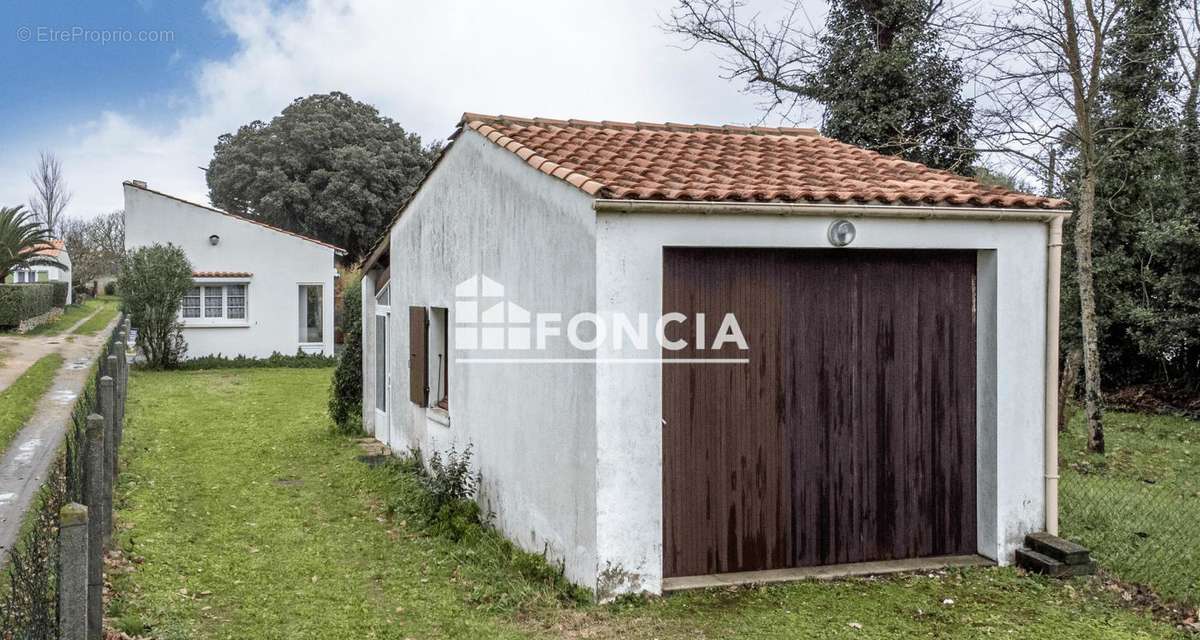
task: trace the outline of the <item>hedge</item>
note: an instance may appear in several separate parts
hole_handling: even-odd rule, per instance
[[[24,320],[49,312],[53,307],[55,288],[48,283],[0,284],[0,327],[16,327]]]
[[[65,307],[69,290],[70,284],[66,282],[58,281],[54,281],[49,283],[53,288],[52,303],[54,307]]]

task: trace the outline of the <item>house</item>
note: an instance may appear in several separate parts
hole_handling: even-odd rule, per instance
[[[807,129],[600,122],[467,114],[436,165],[363,265],[364,423],[376,438],[399,450],[442,451],[470,446],[482,480],[479,499],[499,529],[522,547],[562,563],[568,578],[606,598],[625,592],[661,593],[732,573],[735,580],[778,578],[800,568],[928,558],[931,564],[978,560],[1009,564],[1025,533],[1057,528],[1054,382],[1057,378],[1058,283],[1064,201],[1016,193],[834,141]]]
[[[182,248],[192,265],[194,285],[184,298],[179,314],[189,358],[220,354],[228,356],[268,357],[274,352],[290,355],[298,353],[333,355],[333,319],[335,258],[345,253],[338,247],[248,218],[192,202],[150,189],[143,181],[125,181],[124,186],[126,250],[168,242]]]
[[[73,295],[70,270],[72,266],[70,256],[62,240],[54,239],[35,253],[55,259],[64,266],[60,267],[49,265],[36,265],[14,271],[6,276],[5,283],[64,282],[68,283],[66,304],[73,304]]]

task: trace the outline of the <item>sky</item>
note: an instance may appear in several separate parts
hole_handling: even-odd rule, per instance
[[[760,100],[720,77],[715,50],[684,50],[682,42],[659,27],[674,3],[669,0],[513,0],[504,3],[462,0],[269,2],[264,0],[215,0],[198,4],[161,0],[93,3],[0,0],[0,80],[8,95],[0,104],[0,205],[26,204],[33,187],[28,177],[40,151],[51,151],[61,160],[73,198],[66,215],[85,218],[122,208],[122,180],[144,179],[150,187],[196,201],[208,202],[203,172],[218,136],[254,120],[268,120],[297,97],[338,90],[370,104],[428,142],[447,137],[464,111],[567,118],[748,124],[761,121]]]

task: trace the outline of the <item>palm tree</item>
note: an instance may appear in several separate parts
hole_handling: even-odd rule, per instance
[[[67,269],[66,265],[54,258],[40,252],[50,246],[53,239],[50,231],[36,220],[31,212],[25,211],[21,205],[15,207],[0,207],[0,281],[6,279],[11,272],[33,266],[50,266]]]

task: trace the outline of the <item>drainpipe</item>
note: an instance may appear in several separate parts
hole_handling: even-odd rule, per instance
[[[1044,491],[1046,531],[1052,535],[1058,535],[1058,484],[1059,480],[1058,459],[1058,405],[1060,289],[1063,218],[1056,216],[1049,221],[1048,234],[1046,299],[1046,320],[1045,393],[1044,462],[1045,472]]]

